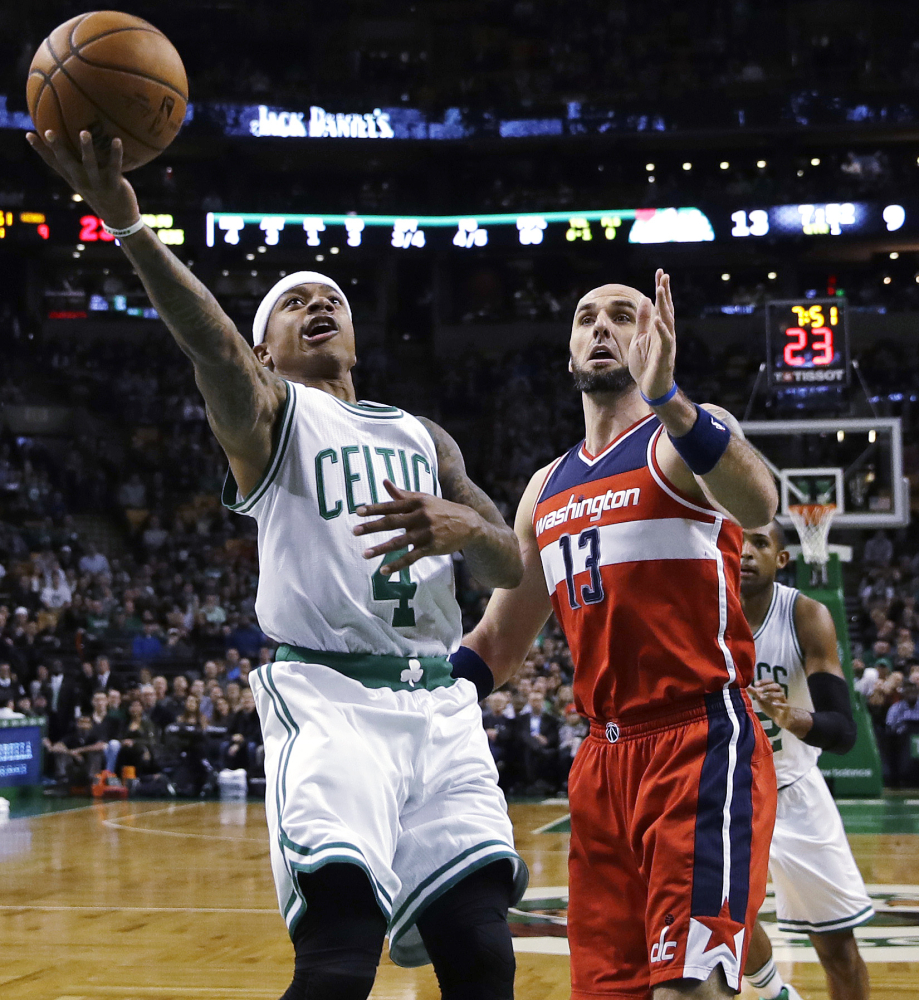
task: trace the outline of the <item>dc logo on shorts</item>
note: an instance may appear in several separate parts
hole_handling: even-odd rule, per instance
[[[615,744],[620,739],[620,727],[614,722],[607,722],[606,727],[606,738],[611,744]]]

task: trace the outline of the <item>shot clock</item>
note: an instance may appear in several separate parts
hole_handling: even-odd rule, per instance
[[[766,303],[766,327],[769,385],[775,390],[798,387],[841,387],[849,385],[849,354],[846,300],[839,298],[771,301]]]

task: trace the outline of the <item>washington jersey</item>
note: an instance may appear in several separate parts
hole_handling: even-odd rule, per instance
[[[276,444],[262,481],[243,499],[230,472],[222,500],[232,510],[252,516],[257,521],[260,570],[255,610],[262,630],[275,641],[326,652],[387,654],[401,656],[446,656],[460,644],[461,616],[455,597],[451,556],[429,556],[391,576],[379,572],[402,552],[368,561],[361,555],[365,549],[399,535],[399,530],[355,537],[353,527],[368,520],[355,513],[361,505],[391,500],[383,485],[384,478],[405,489],[440,495],[435,442],[419,420],[400,409],[371,403],[349,403],[318,389],[287,381],[288,392]]]
[[[739,601],[739,571],[742,536],[740,527],[706,504],[682,495],[662,474],[653,451],[664,428],[652,414],[623,431],[600,455],[590,456],[583,442],[561,457],[549,471],[534,510],[533,523],[552,606],[568,640],[575,666],[575,698],[579,712],[599,722],[673,710],[674,704],[728,687],[746,687],[752,679],[754,644]]]
[[[776,681],[782,688],[790,705],[813,713],[814,708],[807,682],[803,655],[797,635],[794,619],[794,610],[800,591],[774,582],[772,600],[764,621],[754,635],[756,655],[755,679]],[[775,767],[779,789],[790,785],[817,763],[821,749],[808,745],[788,731],[781,729],[765,713],[757,712],[758,716],[773,746]]]

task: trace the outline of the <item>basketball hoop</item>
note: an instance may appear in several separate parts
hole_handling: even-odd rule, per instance
[[[826,567],[829,560],[828,537],[832,521],[837,511],[836,504],[796,504],[788,506],[788,513],[799,535],[804,561],[818,570],[822,581],[826,582]]]

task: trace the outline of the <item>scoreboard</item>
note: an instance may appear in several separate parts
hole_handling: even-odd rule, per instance
[[[781,300],[766,302],[766,321],[767,361],[770,385],[773,390],[820,386],[843,387],[849,384],[849,350],[846,300],[841,297],[827,299]]]

